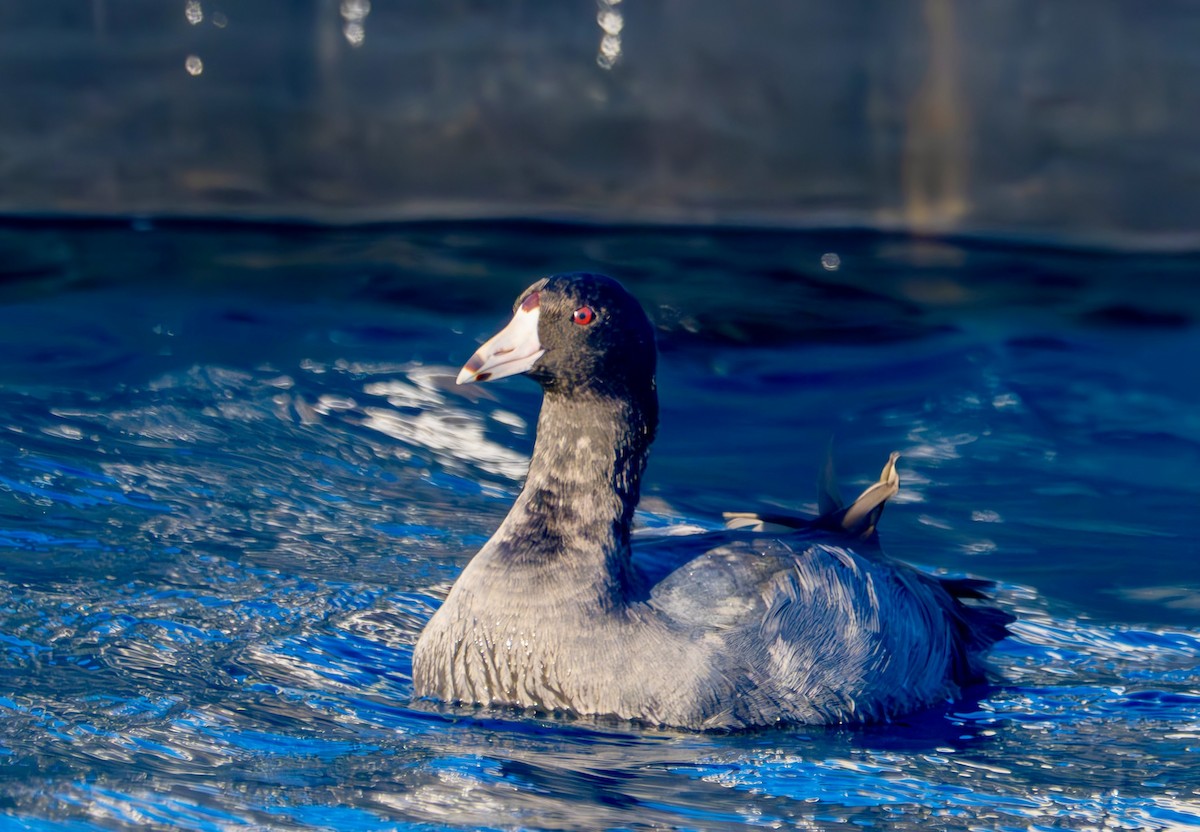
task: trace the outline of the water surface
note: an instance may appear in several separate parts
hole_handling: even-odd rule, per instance
[[[0,810],[15,829],[105,829],[152,825],[183,829],[603,828],[896,827],[926,828],[1200,828],[1200,572],[1192,526],[1200,504],[1200,400],[1192,357],[1200,354],[1198,261],[833,231],[804,233],[469,224],[343,229],[225,226],[11,223],[0,229]],[[847,493],[873,480],[892,449],[901,451],[902,492],[883,518],[884,547],[926,569],[996,579],[998,601],[1021,619],[995,653],[996,684],[942,711],[862,730],[801,729],[707,736],[597,723],[442,711],[410,701],[411,644],[462,566],[502,518],[524,475],[538,404],[537,387],[523,378],[459,389],[452,378],[479,341],[502,324],[515,293],[541,275],[573,268],[614,273],[644,300],[660,328],[662,425],[651,461],[638,534],[714,525],[723,509],[815,506],[815,473],[831,436]]]

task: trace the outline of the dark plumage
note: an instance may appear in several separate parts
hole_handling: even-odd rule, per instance
[[[884,502],[898,487],[892,456],[881,480],[847,509],[825,488],[822,517],[812,522],[785,516],[734,515],[730,524],[746,528],[667,541],[631,550],[630,527],[657,418],[654,332],[639,303],[614,280],[600,275],[570,274],[538,281],[517,299],[513,321],[475,354],[459,376],[460,384],[524,372],[543,386],[544,401],[527,481],[505,520],[466,568],[423,632],[414,652],[414,694],[439,700],[616,717],[690,729],[737,728],[784,723],[843,723],[882,719],[942,702],[982,677],[981,653],[1004,634],[1010,616],[992,607],[967,605],[987,584],[968,580],[942,581],[884,557],[875,544],[874,527]]]

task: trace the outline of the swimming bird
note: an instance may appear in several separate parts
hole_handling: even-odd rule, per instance
[[[467,565],[419,637],[413,656],[414,695],[449,703],[515,707],[534,712],[600,716],[693,730],[752,728],[785,723],[840,724],[883,720],[945,702],[984,677],[984,651],[1005,634],[1008,613],[967,599],[983,599],[987,581],[936,578],[883,555],[874,529],[885,501],[898,487],[894,454],[877,483],[846,508],[828,483],[822,490],[822,516],[811,521],[785,515],[732,514],[730,530],[663,539],[658,545],[631,546],[631,525],[658,416],[655,337],[652,325],[638,301],[612,277],[574,272],[539,280],[518,296],[510,323],[478,349],[462,369],[457,383],[483,382],[523,373],[542,386],[543,398],[527,480],[503,522]]]

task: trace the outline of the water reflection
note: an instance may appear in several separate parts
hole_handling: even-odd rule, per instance
[[[603,34],[600,43],[596,60],[598,65],[604,69],[612,69],[620,59],[622,54],[622,42],[621,35],[625,25],[624,16],[619,9],[622,0],[599,0],[597,18],[597,23]]]
[[[204,14],[200,0],[187,0],[185,7],[185,17],[189,24],[195,26],[203,22]]]
[[[355,48],[362,46],[365,40],[365,21],[371,10],[370,0],[341,0],[340,7],[340,12],[343,22],[343,35],[348,43]]]

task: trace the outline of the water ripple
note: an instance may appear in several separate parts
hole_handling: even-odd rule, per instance
[[[691,735],[605,722],[436,706],[411,700],[411,646],[465,562],[503,517],[527,465],[538,401],[532,385],[454,386],[454,368],[499,321],[478,299],[495,295],[497,311],[531,276],[514,272],[456,285],[461,256],[499,263],[552,241],[458,242],[427,229],[400,246],[447,281],[425,289],[336,265],[359,244],[386,245],[370,233],[324,241],[221,237],[221,268],[207,266],[195,289],[160,290],[161,273],[72,290],[76,265],[55,269],[56,290],[25,284],[0,306],[0,826],[36,829],[431,828],[805,828],[1200,829],[1200,639],[1192,530],[1200,452],[1195,387],[1176,367],[1196,347],[1196,332],[1046,327],[1048,309],[1090,309],[1075,291],[1023,308],[1034,289],[997,272],[981,294],[1028,314],[1003,322],[987,309],[953,321],[878,274],[857,274],[852,246],[813,242],[814,258],[836,247],[844,259],[836,276],[802,273],[745,242],[597,233],[580,248],[640,281],[661,324],[663,423],[638,520],[637,545],[670,545],[671,536],[714,528],[723,509],[812,506],[814,473],[831,432],[846,484],[865,486],[891,450],[902,450],[902,493],[880,527],[887,550],[937,572],[998,578],[997,600],[1020,619],[994,653],[995,679],[962,702],[871,728]],[[311,261],[334,270],[311,285],[293,279]],[[655,284],[651,279],[686,272],[695,284]],[[743,273],[778,303],[740,288]],[[896,253],[872,249],[893,270]]]

